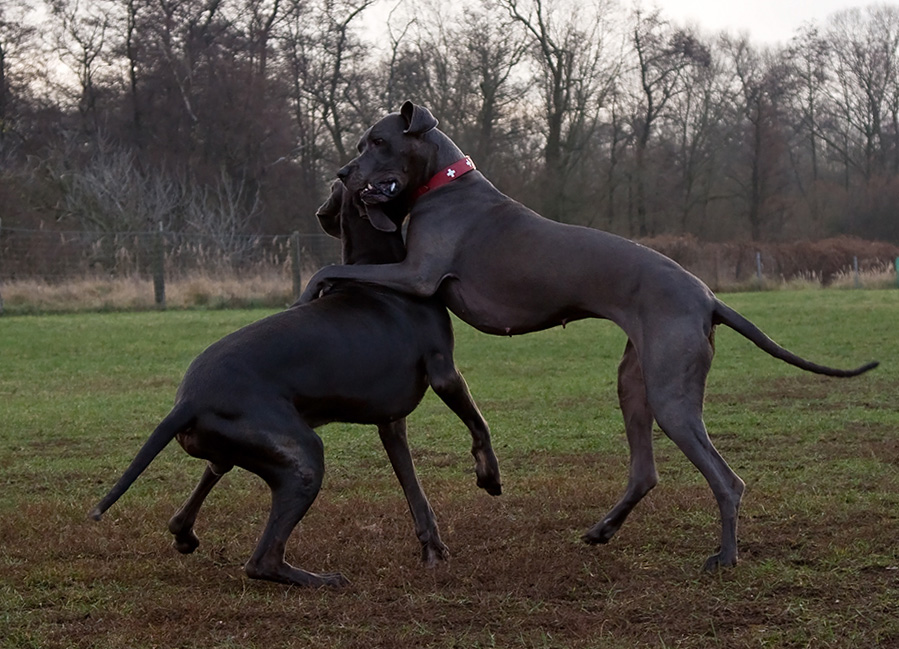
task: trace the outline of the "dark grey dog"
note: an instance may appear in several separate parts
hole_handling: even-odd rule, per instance
[[[192,362],[179,387],[174,408],[157,427],[109,494],[90,513],[97,521],[174,437],[190,455],[208,460],[208,465],[196,489],[168,524],[178,551],[190,553],[200,544],[192,528],[201,504],[221,476],[236,465],[261,476],[272,490],[272,507],[265,531],[245,570],[250,577],[304,586],[339,585],[347,581],[339,574],[314,574],[289,565],[284,558],[286,540],[318,495],[324,473],[323,446],[314,428],[332,421],[375,424],[407,499],[426,565],[448,557],[432,510],[416,476],[406,437],[405,417],[418,405],[429,385],[471,431],[478,486],[497,496],[501,491],[498,464],[491,445],[488,427],[471,397],[467,385],[453,363],[453,334],[448,312],[437,299],[419,299],[381,288],[346,284],[311,305],[290,308],[245,327],[215,343]],[[345,261],[374,264],[399,261],[405,252],[400,232],[380,233],[362,218],[337,182],[330,198],[317,213],[326,232],[342,238]]]
[[[720,551],[706,561],[707,570],[737,563],[737,515],[745,485],[713,447],[701,418],[705,383],[713,355],[713,330],[718,323],[728,325],[771,355],[804,370],[839,377],[856,376],[878,365],[874,362],[852,370],[838,370],[806,361],[773,342],[751,322],[718,300],[707,286],[667,257],[633,242],[598,230],[558,223],[541,217],[498,191],[436,126],[437,122],[428,110],[406,101],[400,112],[388,115],[366,131],[359,143],[360,154],[338,173],[349,189],[362,197],[372,224],[388,231],[394,227],[384,208],[411,210],[406,244],[407,255],[403,262],[378,266],[330,266],[313,276],[299,302],[311,301],[323,289],[347,278],[420,296],[438,295],[452,312],[481,331],[501,335],[522,334],[585,318],[611,319],[627,333],[628,340],[619,369],[618,393],[631,452],[629,484],[623,498],[583,538],[590,543],[608,543],[635,505],[658,483],[652,448],[653,418],[706,478],[718,502],[722,524]]]

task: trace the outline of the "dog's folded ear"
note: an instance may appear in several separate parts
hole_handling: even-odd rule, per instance
[[[402,106],[400,112],[406,122],[407,126],[404,133],[410,135],[420,135],[437,127],[438,121],[427,108],[415,104],[410,101],[406,101]]]
[[[340,213],[343,205],[344,195],[344,187],[341,181],[337,180],[332,183],[330,195],[322,205],[316,210],[316,215],[323,230],[329,235],[336,238],[341,238],[341,234]]]
[[[396,232],[397,226],[388,216],[381,206],[376,204],[370,205],[362,203],[369,221],[374,229],[384,232]]]

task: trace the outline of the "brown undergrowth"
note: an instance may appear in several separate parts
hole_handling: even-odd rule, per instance
[[[737,290],[758,287],[756,254],[760,253],[762,266],[763,288],[775,288],[786,283],[796,288],[796,279],[809,286],[855,285],[854,263],[857,257],[859,272],[858,283],[870,288],[882,288],[896,285],[895,261],[899,255],[899,245],[842,236],[816,241],[800,241],[785,243],[747,242],[706,242],[690,237],[661,236],[641,241],[646,245],[670,257],[701,278],[715,290]]]

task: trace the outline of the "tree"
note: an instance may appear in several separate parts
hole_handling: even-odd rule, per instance
[[[310,188],[318,185],[349,159],[347,142],[362,133],[356,114],[359,94],[368,91],[360,66],[366,52],[354,30],[365,10],[372,4],[372,0],[353,2],[334,2],[327,0],[314,4],[293,0],[279,38],[279,46],[284,74],[289,84],[289,100],[297,142],[293,156],[300,167],[304,184]]]
[[[139,163],[134,152],[103,138],[98,139],[92,152],[88,156],[83,155],[80,136],[72,135],[61,142],[60,148],[53,152],[47,163],[48,178],[59,184],[58,220],[88,231],[103,234],[154,230],[161,225],[167,228],[176,228],[184,225],[175,220],[187,184],[180,182],[172,175],[157,169],[148,170]]]
[[[671,99],[686,89],[683,79],[690,66],[708,67],[711,62],[709,49],[692,34],[684,30],[674,29],[655,11],[646,16],[639,8],[634,14],[634,24],[632,34],[632,46],[637,58],[637,74],[641,93],[633,123],[634,139],[636,197],[636,232],[630,232],[645,238],[651,231],[647,216],[647,188],[648,182],[647,151],[655,124],[664,113]]]
[[[246,29],[250,46],[250,58],[255,68],[257,77],[262,79],[266,78],[270,49],[270,42],[275,34],[279,22],[283,21],[285,17],[282,4],[287,4],[282,0],[247,0],[246,5],[247,22]]]
[[[691,65],[684,72],[682,92],[672,95],[666,122],[670,127],[658,134],[669,143],[672,159],[664,166],[670,169],[674,186],[670,194],[681,198],[675,205],[672,201],[672,211],[676,216],[671,224],[681,234],[693,233],[700,234],[704,231],[710,202],[720,197],[719,188],[720,181],[719,164],[724,156],[723,148],[728,127],[733,124],[733,108],[735,104],[735,93],[724,82],[725,76],[721,55],[709,47],[709,65]]]
[[[633,237],[671,231],[720,238],[742,234],[760,238],[841,232],[895,238],[893,206],[899,199],[899,9],[890,5],[840,12],[820,27],[806,26],[786,48],[761,49],[745,38],[709,39],[673,24],[659,11],[630,10],[607,0],[483,0],[453,5],[434,0],[376,5],[374,0],[42,0],[53,8],[38,34],[28,0],[0,0],[0,193],[4,223],[51,225],[74,188],[41,171],[60,152],[68,158],[67,176],[85,197],[106,169],[121,168],[124,155],[141,178],[190,179],[195,200],[184,198],[172,218],[184,227],[188,203],[197,227],[252,231],[318,230],[313,215],[335,170],[353,155],[352,144],[364,129],[408,97],[430,107],[446,130],[502,190],[555,219],[601,226]],[[109,205],[119,184],[123,206],[134,181],[107,182]],[[365,19],[380,6],[390,11],[384,31]],[[204,209],[226,204],[211,221],[200,217]]]
[[[136,38],[139,4],[139,0],[122,0],[124,10],[124,38],[122,44],[127,63],[128,77],[128,99],[130,104],[132,139],[139,148],[143,141],[141,118],[141,107],[138,95],[138,58]]]
[[[827,61],[829,46],[815,25],[805,25],[792,39],[784,53],[787,71],[790,76],[788,85],[794,89],[790,94],[798,120],[796,127],[799,137],[799,146],[791,150],[798,188],[805,198],[810,212],[812,223],[817,224],[820,220],[819,188],[821,169],[820,143],[822,139],[823,128],[822,105],[825,100],[826,87],[829,81]]]
[[[739,108],[743,122],[743,136],[741,162],[734,171],[733,177],[740,189],[745,202],[750,234],[753,241],[762,240],[766,225],[773,228],[782,226],[782,221],[767,223],[777,212],[782,218],[782,210],[774,201],[785,189],[788,178],[782,166],[787,137],[783,127],[782,111],[784,107],[787,76],[782,58],[755,48],[743,37],[735,39],[724,37],[724,52],[729,55],[740,99]]]
[[[315,46],[314,57],[311,62],[316,68],[317,75],[311,76],[304,89],[314,100],[319,112],[319,117],[330,135],[339,162],[346,161],[349,157],[345,141],[351,126],[351,119],[345,119],[345,113],[353,106],[353,86],[360,79],[353,68],[362,58],[364,50],[351,30],[351,26],[359,20],[365,10],[373,4],[376,0],[325,0],[318,15],[318,30],[313,42]]]
[[[428,107],[439,117],[441,129],[448,133],[467,153],[471,154],[478,166],[489,174],[502,168],[502,164],[494,164],[494,156],[500,157],[497,144],[513,145],[509,138],[513,108],[527,90],[514,76],[525,53],[524,39],[519,31],[510,29],[509,17],[482,8],[447,17],[435,10],[409,26],[410,38],[406,45],[394,39],[389,63],[390,95],[394,100],[387,105],[398,105],[398,98],[411,98]]]
[[[32,75],[28,68],[27,59],[35,54],[36,28],[28,24],[26,20],[29,10],[24,0],[0,0],[0,149],[10,146],[10,137],[15,134]]]
[[[110,53],[109,37],[111,29],[110,7],[100,3],[89,3],[82,5],[79,0],[51,0],[51,10],[58,20],[57,27],[53,36],[53,45],[63,62],[67,65],[78,80],[79,94],[77,105],[85,132],[96,132],[99,127],[97,102],[100,89],[98,85],[98,76],[109,62],[104,58]]]
[[[833,107],[832,116],[837,132],[828,137],[828,144],[840,153],[848,174],[849,170],[859,171],[867,182],[886,168],[892,152],[896,148],[895,137],[888,132],[890,117],[895,124],[899,77],[899,8],[889,5],[873,5],[865,9],[850,9],[834,14],[828,22],[828,39],[832,45],[830,62],[836,81],[828,86]]]
[[[891,5],[872,5],[864,9],[853,9],[836,13],[827,21],[826,36],[831,46],[829,63],[834,81],[828,85],[828,117],[831,123],[822,136],[843,167],[843,186],[847,198],[840,229],[855,234],[867,232],[874,236],[895,237],[897,232],[894,206],[899,197],[899,149],[897,139],[899,128],[899,8]]]
[[[567,200],[582,193],[576,192],[571,195],[566,191],[566,182],[577,180],[576,172],[599,125],[600,110],[620,68],[620,55],[604,38],[611,8],[603,3],[587,3],[567,4],[551,0],[502,0],[502,4],[528,37],[542,109],[545,173],[542,212],[552,218],[563,219],[572,209]]]
[[[597,142],[597,157],[603,160],[603,164],[598,165],[597,178],[604,177],[606,185],[595,192],[600,204],[604,204],[604,210],[594,210],[583,223],[592,227],[596,226],[601,212],[605,222],[603,226],[609,230],[614,230],[619,203],[617,196],[620,186],[628,181],[631,175],[629,170],[622,171],[624,157],[626,152],[632,144],[632,132],[628,125],[627,108],[623,95],[617,85],[610,92],[607,99],[607,104],[604,108],[605,116],[604,122],[598,133]],[[630,214],[630,204],[626,210]]]

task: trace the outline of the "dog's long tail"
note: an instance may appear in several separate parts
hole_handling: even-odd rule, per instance
[[[851,377],[859,375],[877,367],[880,362],[874,361],[850,370],[838,369],[811,362],[789,351],[775,342],[749,320],[720,301],[717,301],[713,316],[715,324],[721,323],[726,325],[747,338],[765,352],[787,363],[804,370],[819,374],[836,377]]]
[[[89,513],[90,518],[100,521],[103,513],[117,501],[156,457],[175,437],[178,433],[190,428],[195,418],[195,412],[192,406],[185,402],[181,402],[162,420],[138,452],[136,456],[117,482],[108,493]]]

